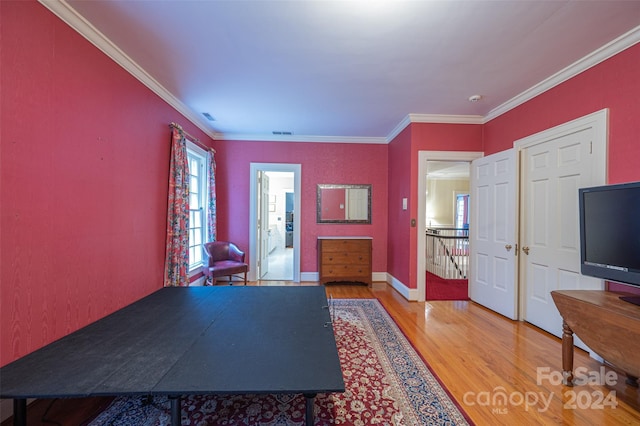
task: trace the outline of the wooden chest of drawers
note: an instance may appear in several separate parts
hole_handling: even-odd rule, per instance
[[[372,267],[371,263],[372,251],[372,239],[369,237],[318,237],[318,252],[319,280],[321,284],[325,284],[329,282],[358,282],[371,285],[372,281]]]

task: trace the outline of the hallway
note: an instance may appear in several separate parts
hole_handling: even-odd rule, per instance
[[[293,258],[294,250],[291,246],[286,248],[278,247],[268,256],[268,273],[263,276],[261,280],[293,280]]]

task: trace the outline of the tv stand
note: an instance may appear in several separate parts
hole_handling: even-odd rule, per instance
[[[571,386],[573,379],[573,332],[577,334],[585,344],[609,363],[626,373],[628,384],[637,386],[637,381],[640,376],[640,322],[640,308],[620,298],[627,297],[636,298],[637,295],[594,290],[563,290],[551,292],[552,297],[563,319],[562,351],[563,381],[565,385]]]
[[[624,301],[636,305],[640,306],[640,296],[620,296],[619,298]]]

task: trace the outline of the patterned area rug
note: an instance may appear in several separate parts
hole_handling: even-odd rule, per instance
[[[468,419],[453,401],[378,301],[371,299],[332,299],[331,309],[339,354],[347,392],[340,394],[318,394],[315,401],[315,425],[467,425]],[[253,395],[209,396],[185,396],[182,400],[182,425],[231,425],[296,426],[305,424],[305,399],[300,395]],[[165,398],[120,397],[89,424],[93,426],[116,425],[170,425],[170,402]]]

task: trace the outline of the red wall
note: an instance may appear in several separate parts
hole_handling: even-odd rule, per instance
[[[411,234],[410,230],[411,206],[415,202],[414,198],[417,194],[411,194],[411,160],[412,134],[413,126],[409,125],[400,134],[393,139],[389,145],[388,166],[389,197],[388,202],[388,227],[389,231],[387,250],[387,272],[399,281],[406,285],[410,283],[410,261]],[[407,210],[402,210],[402,198],[408,198],[410,202]]]
[[[411,289],[417,288],[417,241],[420,236],[416,226],[411,226],[411,219],[417,219],[418,209],[418,159],[419,151],[482,151],[482,125],[453,124],[413,123],[390,142],[389,149],[389,207],[388,216],[390,233],[387,254],[388,272],[395,278]],[[408,210],[402,210],[402,198],[408,198]]]
[[[385,272],[387,268],[386,256],[387,236],[387,145],[369,144],[279,142],[216,141],[217,181],[218,230],[220,239],[228,238],[248,250],[249,244],[250,163],[284,163],[301,164],[301,212],[296,212],[296,219],[301,227],[301,272],[317,272],[317,236],[341,236],[348,235],[373,237],[373,253],[372,266],[374,272]],[[317,184],[372,184],[372,223],[351,225],[341,224],[316,224],[316,193]]]
[[[514,141],[605,108],[609,108],[608,175],[608,183],[620,183],[640,180],[640,169],[637,164],[640,156],[640,44],[636,44],[611,58],[491,121],[484,125],[484,143],[486,155],[511,148]],[[622,291],[631,291],[632,287],[612,284],[610,288]]]
[[[411,288],[415,288],[417,230],[409,225],[417,213],[417,156],[419,150],[484,151],[488,154],[512,147],[512,141],[598,110],[610,107],[609,182],[640,180],[640,170],[635,166],[640,155],[638,108],[640,96],[640,44],[620,54],[482,126],[433,124],[412,124],[387,145],[213,141],[78,34],[35,1],[0,1],[1,49],[0,185],[1,216],[0,221],[0,298],[1,302],[0,365],[7,363],[137,299],[162,286],[170,132],[166,124],[175,121],[185,125],[186,130],[217,148],[218,228],[220,239],[231,239],[248,248],[250,162],[302,164],[301,272],[317,272],[316,241],[318,235],[365,235],[374,237],[373,271],[387,272]],[[315,224],[317,183],[372,183],[373,218],[371,225]],[[401,210],[402,198],[409,198],[409,210]]]
[[[211,139],[188,124],[186,119],[37,2],[1,1],[0,6],[2,50],[1,103],[0,199],[2,204],[0,223],[0,298],[1,302],[0,365],[5,364],[152,292],[162,286],[163,275],[170,140],[169,122],[175,121],[184,124],[189,132],[205,141]]]
[[[608,174],[610,183],[640,180],[640,171],[637,166],[637,160],[640,156],[640,64],[640,43],[622,52],[516,108],[486,123],[484,127],[484,148],[487,155],[513,147],[514,141],[608,107],[609,109],[609,149]]]

